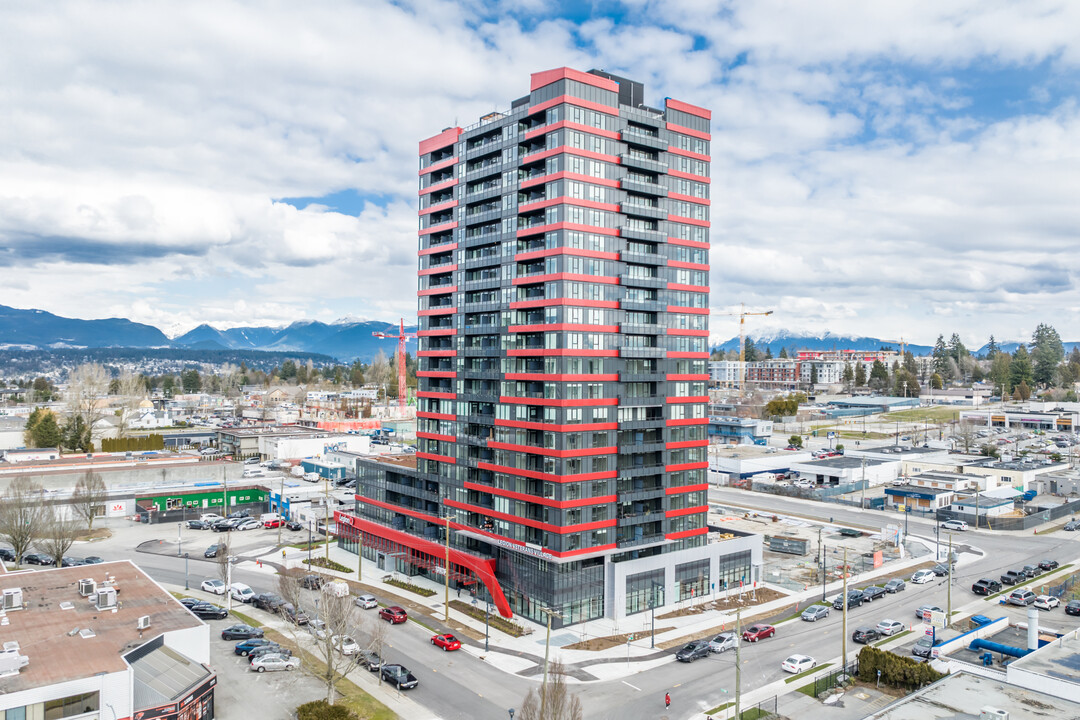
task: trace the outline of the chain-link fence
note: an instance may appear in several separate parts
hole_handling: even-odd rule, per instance
[[[857,658],[844,667],[837,668],[825,675],[817,678],[813,681],[814,686],[813,693],[813,697],[819,697],[824,693],[837,687],[844,687],[851,683],[857,674],[858,670],[858,663]]]
[[[1073,586],[1077,575],[1070,575],[1059,585],[1049,587],[1048,594],[1055,597],[1061,597],[1067,593]]]
[[[778,717],[778,695],[762,701],[752,706],[740,709],[738,720],[768,720]]]
[[[960,513],[945,509],[937,510],[937,520],[942,521],[950,519],[962,520],[972,526],[996,530],[1009,531],[1021,531],[1028,530],[1044,523],[1064,518],[1080,512],[1080,499],[1069,503],[1065,503],[1051,507],[1029,507],[1029,514],[1022,517],[993,517],[980,513],[977,523],[974,513]]]

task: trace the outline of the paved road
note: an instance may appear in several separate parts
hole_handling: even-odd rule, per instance
[[[506,717],[506,708],[519,706],[522,698],[538,682],[498,670],[496,654],[486,662],[466,653],[442,653],[429,644],[430,632],[413,623],[391,628],[387,659],[406,664],[422,681],[410,695],[445,720]],[[574,685],[588,718],[640,720],[688,717],[731,700],[734,689],[734,655],[731,651],[689,664],[672,661],[622,679]],[[999,535],[985,530],[956,534],[957,545],[962,541],[983,554],[964,554],[953,588],[954,609],[974,599],[969,589],[972,581],[987,574],[996,577],[1003,569],[1051,557],[1067,562],[1080,551],[1073,534],[1061,532],[1046,536]],[[794,622],[781,626],[775,638],[742,646],[742,685],[745,691],[784,677],[779,663],[791,653],[805,653],[824,661],[841,655],[841,612],[833,611],[829,618],[815,623]],[[727,489],[709,491],[711,502],[730,503],[869,527],[896,521],[896,515],[866,511],[830,504],[809,503]],[[874,625],[886,617],[909,623],[915,621],[914,608],[926,602],[946,607],[946,584],[941,580],[922,586],[908,585],[908,590],[849,611],[848,635],[860,624]],[[131,546],[154,536],[175,544],[166,527],[152,526],[120,531],[114,539],[93,545],[93,551],[109,560],[132,556]],[[185,560],[169,555],[139,553],[136,560],[154,579],[183,586]],[[184,549],[191,554],[189,572],[192,585],[216,574],[215,564],[201,559],[201,550],[215,540],[214,534],[184,531]],[[234,552],[273,544],[276,534],[269,530],[234,535]],[[274,590],[274,578],[262,573],[236,569],[234,579],[248,584],[257,592]],[[932,522],[911,518],[910,534],[934,539]],[[665,713],[661,704],[664,692],[671,692],[674,706]],[[848,641],[848,654],[852,657],[859,647]],[[367,635],[358,627],[357,639],[363,641]]]

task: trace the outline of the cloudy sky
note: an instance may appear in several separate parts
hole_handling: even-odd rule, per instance
[[[0,5],[0,302],[87,318],[121,316],[156,325],[172,334],[206,321],[219,327],[356,317],[386,320],[415,317],[417,141],[455,123],[466,125],[528,92],[530,73],[554,67],[602,68],[643,82],[650,105],[671,96],[713,109],[712,330],[717,339],[737,333],[737,320],[722,315],[739,305],[776,310],[771,318],[747,320],[755,328],[857,334],[927,343],[957,331],[969,346],[1028,336],[1042,320],[1054,324],[1066,340],[1080,340],[1080,242],[1080,3],[1048,0],[908,0],[904,2],[737,0],[586,2],[531,0],[245,2],[193,0],[177,3],[12,0]]]

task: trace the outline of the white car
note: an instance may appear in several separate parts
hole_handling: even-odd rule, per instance
[[[256,520],[248,518],[240,522],[234,529],[241,531],[259,529],[262,527],[262,523]]]
[[[793,655],[782,662],[781,669],[786,672],[797,674],[815,667],[817,662],[811,657],[804,655]]]
[[[211,523],[224,518],[218,514],[214,513],[205,513],[200,516],[200,520],[204,522],[209,522]]]
[[[241,583],[233,583],[230,587],[230,595],[235,600],[246,603],[252,602],[255,596],[254,592],[248,585]]]
[[[226,588],[225,584],[222,580],[216,579],[206,579],[201,584],[201,590],[218,595],[224,595]]]
[[[729,649],[734,649],[737,644],[737,638],[735,632],[724,632],[712,638],[709,643],[709,648],[711,652],[718,653],[722,653]]]
[[[877,631],[884,636],[891,636],[906,630],[906,626],[902,623],[898,621],[890,619],[884,619],[876,627]]]
[[[267,653],[252,660],[250,664],[251,669],[261,673],[267,671],[278,671],[283,670],[290,671],[300,666],[300,658],[273,653]]]
[[[377,599],[372,594],[363,594],[356,597],[355,601],[355,605],[365,609],[373,609],[378,607]]]
[[[360,652],[360,646],[348,635],[332,636],[331,642],[338,651],[347,656],[356,654]]]
[[[940,527],[944,529],[959,531],[965,531],[969,528],[966,522],[958,520],[948,520],[941,523]]]
[[[321,640],[326,638],[327,632],[327,627],[325,622],[319,619],[309,620],[308,629],[316,638]]]
[[[1039,595],[1036,599],[1033,604],[1037,609],[1050,610],[1060,605],[1060,601],[1057,597],[1045,595]]]
[[[922,584],[930,582],[936,577],[933,571],[928,569],[915,571],[910,580],[914,584]]]

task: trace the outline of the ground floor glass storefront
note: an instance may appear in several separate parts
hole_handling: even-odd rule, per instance
[[[497,553],[496,575],[514,613],[538,623],[547,624],[547,617],[543,609],[553,609],[562,616],[552,618],[552,627],[561,627],[604,617],[604,560],[600,558],[564,563],[558,563],[536,557],[501,549]]]

